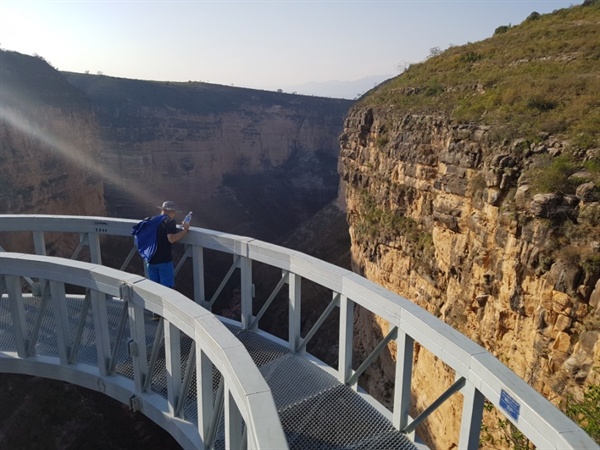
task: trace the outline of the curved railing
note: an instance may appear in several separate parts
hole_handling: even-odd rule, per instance
[[[594,449],[598,447],[587,434],[536,391],[483,348],[413,303],[356,274],[301,253],[253,239],[193,227],[181,242],[186,250],[177,266],[177,272],[188,259],[192,259],[193,299],[207,309],[211,308],[225,285],[236,271],[239,283],[241,308],[239,320],[242,328],[256,330],[275,301],[280,290],[288,284],[288,331],[287,344],[292,352],[301,354],[331,313],[337,311],[339,322],[338,367],[328,369],[343,383],[356,387],[359,377],[389,343],[395,342],[397,350],[394,397],[390,418],[397,429],[410,435],[441,404],[458,391],[463,395],[459,442],[460,449],[478,449],[485,400],[498,410],[539,449]],[[83,246],[88,246],[91,263],[102,264],[101,241],[107,236],[129,236],[134,220],[71,216],[20,216],[0,215],[0,232],[32,231],[35,253],[45,254],[45,232],[78,233],[80,245],[75,249],[75,257]],[[409,415],[412,378],[413,350],[417,342],[455,371],[455,383],[417,417],[413,419]],[[370,355],[359,365],[352,360],[354,305],[359,305],[387,321],[390,331]],[[302,280],[307,280],[331,292],[330,301],[310,330],[303,330]],[[233,264],[209,300],[205,294],[205,270],[204,253],[207,249],[232,255]],[[269,297],[261,300],[260,310],[255,304],[252,269],[258,263],[279,270],[279,280]],[[152,309],[169,321],[178,319],[162,302],[153,302]],[[136,253],[133,247],[122,266],[127,266]]]
[[[0,371],[42,376],[65,381],[104,393],[142,412],[172,434],[185,449],[214,448],[219,421],[225,420],[222,446],[229,449],[248,448],[288,448],[270,390],[245,348],[214,315],[177,292],[140,277],[95,264],[52,257],[13,253],[0,253],[0,291],[8,302],[16,352],[0,351]],[[22,294],[21,287],[23,278],[40,280],[39,299]],[[155,374],[157,351],[163,338],[164,344],[162,379]],[[192,404],[188,402],[190,375],[194,369],[198,375]],[[109,335],[111,315],[119,317],[119,325],[113,329],[127,340]],[[163,317],[148,327],[146,310]],[[66,292],[74,287],[86,289],[86,295],[75,296]],[[48,356],[47,348],[56,346],[56,357]],[[26,306],[37,303],[34,317]],[[147,351],[148,338],[153,340],[152,351]],[[214,385],[215,372],[220,379],[217,390]],[[84,349],[90,341],[96,352]],[[44,327],[43,321],[53,321],[54,326]],[[189,343],[187,352],[181,350],[186,339]],[[41,337],[45,329],[51,328],[49,336]],[[167,395],[156,395],[160,390],[160,384]],[[52,309],[52,314],[44,315],[44,309]],[[39,346],[46,348],[36,354]],[[95,325],[86,327],[85,322]]]

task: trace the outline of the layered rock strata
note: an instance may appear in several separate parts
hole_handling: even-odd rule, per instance
[[[575,196],[558,193],[535,194],[531,192],[541,168],[565,152],[565,143],[545,135],[535,144],[522,140],[496,142],[492,127],[480,125],[457,125],[444,116],[403,114],[388,107],[355,108],[347,118],[341,141],[340,173],[352,244],[353,269],[381,285],[408,298],[486,348],[547,398],[561,407],[570,395],[580,399],[587,385],[600,383],[600,280],[600,191],[588,174],[580,173],[570,177],[578,185]],[[422,411],[454,381],[454,373],[417,345],[413,378],[413,414]],[[460,419],[460,396],[456,396],[433,415],[419,432],[433,448],[453,448],[457,440],[457,430],[448,428],[449,417]],[[391,348],[391,356],[385,357],[364,382],[384,401],[392,398],[395,349]],[[373,347],[388,325],[361,312],[359,346]],[[579,161],[600,161],[600,149],[578,152]]]
[[[0,214],[34,214],[105,215],[103,184],[103,175],[98,163],[101,147],[98,124],[91,106],[79,91],[72,86],[42,58],[27,56],[12,52],[0,51],[0,96],[2,103],[0,118],[0,169],[2,176],[0,183]],[[29,236],[15,236],[2,242],[6,249],[22,249],[23,243],[32,241]],[[60,244],[48,242],[51,251],[60,252]]]
[[[69,73],[65,77],[91,99],[100,122],[103,145],[101,161],[104,169],[113,176],[106,184],[106,200],[111,214],[127,217],[138,217],[149,213],[162,198],[174,199],[185,209],[195,211],[195,225],[271,239],[286,232],[311,216],[337,196],[338,181],[337,168],[338,139],[350,101],[285,94],[192,82],[186,83],[154,82]]]

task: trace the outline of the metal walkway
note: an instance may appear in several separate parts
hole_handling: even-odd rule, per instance
[[[340,450],[344,449],[377,450],[385,449],[412,450],[417,448],[405,435],[394,428],[389,420],[385,418],[369,403],[351,388],[339,382],[336,378],[306,359],[290,352],[284,347],[253,332],[246,331],[234,326],[228,326],[248,350],[271,389],[290,448],[299,450],[322,449]]]
[[[427,432],[427,421],[440,421],[461,450],[479,450],[483,418],[490,410],[505,418],[539,449],[600,449],[575,423],[485,349],[412,302],[352,272],[301,253],[250,238],[193,227],[179,243],[184,253],[175,266],[176,276],[192,284],[191,298],[152,282],[140,274],[123,272],[137,255],[130,232],[135,220],[80,216],[0,215],[0,238],[7,247],[0,250],[0,371],[54,378],[104,393],[146,415],[169,433],[186,449],[268,450],[293,449],[411,449],[424,447],[414,442],[415,436]],[[387,348],[394,348],[393,389],[389,410],[358,388],[359,381]],[[454,379],[434,394],[418,393],[413,382],[417,352],[429,352]],[[355,311],[360,308],[386,322],[389,329],[367,356],[356,358]],[[335,367],[326,365],[307,353],[307,345],[332,318],[338,330],[330,349],[337,352]],[[222,321],[210,312],[227,285],[240,292],[236,322]],[[233,261],[215,290],[204,281],[214,256]],[[102,265],[103,244],[112,240],[111,254],[117,246],[125,258],[119,270]],[[261,331],[261,324],[283,319],[283,327],[288,337],[277,339]],[[46,251],[57,248],[57,236],[70,244],[74,254],[48,257]],[[269,275],[268,287],[256,298],[254,273],[261,269]],[[319,288],[319,308],[305,303],[305,286]],[[14,242],[27,243],[36,254],[15,253],[7,246]],[[447,415],[438,410],[443,403],[450,401],[457,414]]]
[[[393,450],[417,450],[416,446],[402,433],[395,429],[389,421],[357,392],[339,381],[313,362],[292,353],[283,345],[270,338],[254,332],[241,329],[239,325],[229,321],[225,325],[244,345],[271,389],[290,450],[303,450],[319,449],[338,450]],[[42,297],[25,296],[23,300],[28,323],[39,321],[39,333],[36,346],[32,351],[38,357],[59,358],[59,353],[55,319],[51,308],[45,307]],[[66,302],[72,329],[76,330],[83,312],[85,316],[76,357],[78,363],[96,367],[98,363],[93,320],[90,314],[85,312],[86,302],[84,297],[70,296]],[[150,385],[152,393],[167,398],[166,373],[164,344],[161,340],[163,320],[146,311],[144,323],[149,356],[156,354]],[[5,295],[0,298],[0,352],[15,353],[17,349],[11,316],[9,298]],[[134,369],[126,347],[131,336],[124,336],[118,350],[114,373],[130,379],[134,379]],[[119,330],[119,319],[123,310],[123,302],[117,299],[107,300],[108,322],[115,340]],[[191,388],[181,417],[197,424],[196,391]],[[213,449],[225,449],[223,418],[221,418]],[[181,355],[189,355],[192,347],[192,340],[184,336],[181,340]],[[213,380],[214,393],[218,391],[221,377],[216,373]],[[189,358],[185,356],[182,360],[182,374],[186,370]],[[159,343],[157,352],[151,351],[158,339]],[[196,385],[193,376],[191,386]]]

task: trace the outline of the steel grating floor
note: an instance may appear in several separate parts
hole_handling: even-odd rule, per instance
[[[290,353],[287,348],[253,332],[245,331],[228,324],[228,327],[245,346],[260,370],[272,391],[285,433],[291,450],[308,450],[312,449],[327,450],[416,450],[417,448],[405,435],[396,430],[388,420],[368,402],[351,388],[342,384],[334,377],[303,357]]]
[[[334,377],[303,357],[290,353],[287,348],[267,338],[227,323],[227,327],[245,346],[271,388],[290,450],[416,450],[422,446],[417,447],[403,434],[394,429],[390,421],[354,390],[342,384]],[[24,297],[25,310],[30,330],[33,323],[41,321],[35,351],[39,355],[58,356],[54,319],[50,306],[37,297]],[[90,308],[86,308],[85,301],[80,297],[70,297],[67,302],[69,318],[74,335],[77,323],[85,322],[76,357],[77,362],[97,366],[94,326]],[[115,355],[114,373],[132,379],[133,373],[131,361],[125,349],[129,336],[128,322],[119,331],[119,322],[124,313],[124,304],[117,300],[108,300],[107,305],[111,342]],[[3,295],[0,299],[0,351],[16,352],[16,344],[12,330],[12,321],[7,297]],[[166,398],[166,371],[164,357],[164,345],[160,345],[157,352],[156,364],[152,370],[151,391]],[[195,370],[184,408],[185,419],[193,422],[197,421]],[[146,342],[149,360],[160,321],[152,320],[152,314],[146,313]],[[181,336],[182,375],[188,362],[192,341],[188,336]],[[215,448],[224,449],[223,419],[216,437]],[[220,374],[213,369],[213,384],[215,396],[218,389]],[[118,334],[122,335],[121,342],[116,342]]]

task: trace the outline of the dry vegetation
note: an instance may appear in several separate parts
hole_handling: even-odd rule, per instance
[[[585,149],[600,146],[600,4],[597,0],[585,2],[583,6],[559,10],[547,15],[531,14],[520,26],[498,26],[492,38],[439,52],[435,51],[424,63],[412,65],[400,76],[390,81],[363,100],[364,104],[393,106],[405,112],[424,113],[445,111],[455,122],[470,122],[494,125],[505,138],[525,137],[535,141],[541,133],[549,133],[571,141],[574,146]]]

